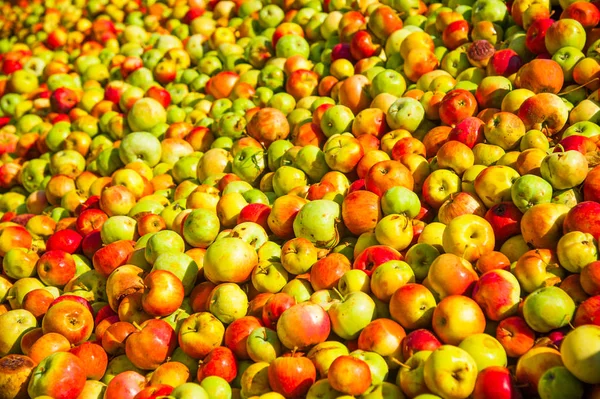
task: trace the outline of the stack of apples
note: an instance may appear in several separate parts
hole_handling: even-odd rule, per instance
[[[577,0],[303,0],[0,0],[0,399],[335,399],[520,399],[600,399],[600,2]]]

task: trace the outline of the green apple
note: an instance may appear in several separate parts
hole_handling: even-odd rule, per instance
[[[584,386],[566,367],[558,366],[547,370],[542,374],[538,384],[538,393],[541,399],[577,398],[584,398]]]
[[[273,177],[273,187],[274,191],[278,197],[286,194],[294,188],[306,185],[307,183],[307,175],[301,170],[294,167],[285,165],[278,168]]]
[[[168,230],[162,230],[150,237],[145,248],[145,259],[151,264],[153,264],[161,254],[173,252],[183,253],[185,249],[185,243],[182,237],[174,231]]]
[[[39,85],[38,78],[34,72],[26,69],[22,69],[14,72],[9,76],[8,82],[13,92],[19,94],[24,94],[31,93],[38,89]]]
[[[248,306],[248,298],[245,292],[237,284],[231,283],[223,283],[214,288],[207,301],[210,312],[222,322],[225,324],[229,324],[238,319],[246,315]]]
[[[589,384],[596,384],[600,383],[600,376],[597,371],[600,366],[600,327],[595,325],[583,325],[576,328],[565,336],[560,348],[561,356],[565,367],[578,379],[583,382]]]
[[[295,298],[297,304],[298,303],[308,301],[314,292],[310,283],[307,279],[298,278],[294,278],[285,285],[281,291]]]
[[[409,397],[414,397],[420,394],[429,392],[424,379],[424,368],[426,361],[433,351],[424,350],[415,353],[406,361],[405,366],[401,368],[397,375],[396,381],[397,385],[401,387],[402,391]]]
[[[497,339],[490,335],[482,333],[472,335],[464,339],[459,345],[459,347],[469,353],[476,363],[479,371],[491,366],[499,366],[506,367],[507,363],[507,356],[505,350]]]
[[[106,245],[119,240],[134,240],[137,235],[137,222],[132,218],[128,216],[112,216],[103,224],[100,230],[102,242]]]
[[[425,363],[424,370],[424,377],[427,387],[434,393],[445,398],[467,398],[473,392],[478,372],[476,363],[469,353],[458,347],[447,345],[443,345],[432,352]]]
[[[431,264],[440,254],[439,250],[432,245],[425,243],[417,243],[409,248],[405,256],[405,260],[413,270],[416,281],[423,281],[428,275]]]
[[[267,152],[267,158],[268,168],[273,172],[277,170],[281,165],[281,157],[294,145],[288,140],[276,140],[268,147]]]
[[[188,244],[197,248],[206,248],[214,241],[220,230],[220,223],[219,219],[215,213],[201,208],[192,210],[192,212],[187,215],[183,225],[183,236]]]
[[[317,381],[311,386],[306,395],[306,399],[335,399],[341,397],[342,393],[332,388],[327,378],[324,378]]]
[[[5,255],[2,262],[3,272],[9,277],[16,280],[28,277],[34,277],[37,275],[36,264],[39,257],[35,251],[28,250],[24,248],[11,248]]]
[[[0,358],[10,354],[20,353],[20,344],[22,336],[28,331],[36,327],[37,327],[37,321],[33,314],[26,310],[22,309],[14,309],[0,315],[0,325],[5,326],[1,335],[0,333]]]
[[[162,151],[161,142],[153,134],[146,132],[135,132],[127,135],[123,138],[119,147],[119,155],[122,162],[126,164],[136,161],[141,161],[152,167],[156,166],[161,160]]]
[[[415,218],[420,213],[421,207],[421,203],[417,194],[407,188],[400,186],[396,186],[387,190],[381,198],[381,209],[385,215],[394,214],[403,214],[411,218]]]
[[[339,241],[339,232],[338,228],[341,218],[341,211],[340,206],[336,201],[322,199],[309,202],[301,208],[293,222],[293,229],[296,237],[306,238],[319,248],[333,248]]]
[[[356,291],[344,296],[341,301],[332,304],[328,312],[331,320],[332,330],[339,336],[344,339],[354,339],[358,337],[363,328],[367,326],[375,317],[375,303],[369,295],[361,291]]]
[[[391,129],[405,129],[412,133],[419,127],[424,118],[425,112],[423,107],[420,102],[415,99],[408,97],[403,97],[397,99],[389,108],[386,115],[386,120]]]
[[[301,148],[297,154],[294,164],[295,167],[305,172],[312,182],[318,182],[330,169],[325,158],[325,154],[318,146],[312,145],[308,145]]]
[[[352,292],[361,291],[370,294],[371,291],[370,286],[370,278],[363,270],[354,269],[345,272],[342,276],[338,282],[338,289],[341,294],[345,296]]]
[[[511,188],[511,197],[513,202],[519,209],[523,213],[533,206],[540,203],[547,203],[551,202],[553,192],[552,185],[540,177],[532,174],[527,174],[518,178],[513,184]]]
[[[253,287],[259,292],[266,292],[275,293],[280,292],[283,287],[287,284],[289,277],[288,273],[280,262],[274,262],[268,260],[264,261],[260,261],[254,269],[252,273],[251,279]]]
[[[561,265],[569,271],[573,273],[580,273],[582,268],[598,259],[598,252],[597,243],[595,239],[591,234],[578,231],[573,231],[564,235],[559,241],[557,248],[557,254]]]
[[[351,132],[352,124],[354,119],[354,115],[351,110],[351,109],[343,105],[335,105],[326,110],[321,119],[320,126],[325,136],[330,137],[336,134],[341,134],[345,132]]]
[[[565,291],[558,287],[554,286],[550,286],[537,289],[526,297],[523,307],[523,315],[528,325],[534,330],[538,332],[545,333],[565,326],[569,324],[575,311],[576,306],[573,300]]]
[[[204,388],[200,385],[192,382],[188,382],[178,386],[171,392],[171,396],[177,399],[208,399],[212,398]]]
[[[276,358],[280,356],[282,352],[282,346],[277,335],[276,331],[273,330],[266,327],[260,327],[253,330],[248,336],[246,343],[246,347],[249,357],[256,362],[264,362],[271,363]]]
[[[217,376],[209,376],[204,378],[200,384],[204,389],[207,393],[209,398],[214,399],[232,399],[233,395],[231,386],[229,384],[224,378]]]
[[[384,382],[377,385],[372,385],[365,393],[360,396],[361,399],[394,399],[403,398],[404,396],[399,386],[389,382]]]
[[[230,236],[238,238],[244,241],[252,246],[258,251],[269,239],[268,235],[263,227],[258,224],[254,222],[242,222],[234,227],[231,231]],[[287,277],[286,280],[287,283]]]
[[[258,362],[251,365],[243,372],[240,383],[241,387],[241,393],[242,397],[249,398],[253,396],[259,396],[271,392],[268,375],[269,363],[263,362]]]

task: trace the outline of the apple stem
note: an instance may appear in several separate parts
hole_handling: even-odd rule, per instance
[[[133,323],[132,323],[135,328],[140,331],[142,330],[141,326],[136,322],[138,321],[133,321]]]
[[[337,287],[333,287],[333,291],[336,292],[336,293],[341,299],[343,301],[345,300],[345,296],[339,291]]]
[[[411,369],[411,367],[402,362],[397,359],[392,357],[392,358],[389,359],[394,363],[406,369]]]

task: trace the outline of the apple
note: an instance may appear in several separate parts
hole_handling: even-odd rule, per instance
[[[583,397],[584,391],[584,385],[565,367],[558,366],[547,370],[541,377],[538,386],[538,392],[541,398],[566,397],[566,396],[579,397]]]
[[[178,386],[171,392],[171,396],[177,399],[189,399],[193,398],[206,399],[210,398],[208,392],[200,385],[191,382],[187,382]]]
[[[424,369],[425,363],[429,356],[431,355],[432,351],[426,350],[422,350],[409,357],[404,365],[400,370],[397,377],[397,383],[401,388],[404,394],[413,397],[430,392],[425,383],[424,376]]]
[[[548,332],[554,329],[560,328],[568,324],[571,320],[575,311],[575,302],[563,290],[558,287],[550,286],[552,287],[544,287],[537,290],[528,295],[524,302],[523,309],[523,315],[529,326],[534,330],[538,332]]]
[[[521,291],[519,283],[516,277],[511,273],[505,270],[499,269],[485,272],[475,284],[473,288],[472,297],[484,311],[487,317],[491,320],[501,320],[511,316],[517,313],[520,302]]]
[[[222,323],[214,316],[206,311],[193,314],[183,321],[178,333],[178,340],[179,346],[185,354],[195,359],[202,359],[215,348],[221,345],[226,331]]]
[[[335,246],[339,241],[339,228],[338,226],[341,213],[340,205],[333,200],[319,200],[311,201],[301,208],[293,222],[293,229],[296,237],[306,238],[319,248],[330,248]]]
[[[330,366],[327,378],[332,388],[348,395],[359,395],[364,393],[370,387],[372,378],[370,369],[368,364],[362,360],[348,355],[342,355],[334,360]]]
[[[204,272],[207,279],[215,283],[226,282],[237,283],[241,283],[249,279],[253,270],[258,262],[258,257],[254,248],[243,240],[235,237],[225,237],[217,241],[208,248],[204,260]]]
[[[311,241],[305,238],[294,238],[285,242],[281,249],[281,261],[282,265],[289,273],[296,274],[301,274],[307,272],[310,268],[317,260],[317,250]]]
[[[268,380],[269,384],[274,391],[286,397],[301,397],[305,395],[311,386],[316,380],[316,370],[314,365],[307,357],[295,354],[296,355],[277,357],[268,367]]]
[[[35,367],[35,363],[28,356],[12,354],[0,358],[0,386],[5,397],[7,397],[19,399],[28,397],[27,388],[27,383]]]
[[[144,322],[126,339],[126,355],[136,367],[146,370],[154,370],[170,356],[175,348],[177,342],[177,338],[174,330],[168,323],[160,319],[152,319]]]
[[[107,385],[104,397],[105,399],[122,398],[132,399],[147,386],[147,382],[144,376],[136,371],[131,370],[127,370],[115,376]]]
[[[246,349],[250,358],[256,362],[265,362],[269,363],[282,354],[281,344],[277,335],[276,331],[270,329],[265,327],[258,327],[251,332],[248,337],[246,343]]]
[[[233,381],[237,374],[237,361],[233,353],[229,348],[223,347],[217,347],[210,352],[201,362],[198,369],[197,376],[198,381],[202,382],[204,378],[211,376],[218,376],[229,382]]]
[[[576,328],[567,335],[561,344],[560,353],[565,367],[579,380],[591,384],[597,384],[598,376],[593,372],[594,368],[597,363],[599,358],[598,345],[598,332],[600,328],[594,325],[584,325]],[[581,342],[580,339],[585,339],[586,344],[584,348],[574,342]]]
[[[432,322],[434,331],[441,341],[447,344],[456,345],[469,336],[483,332],[486,324],[484,314],[475,301],[467,297],[460,295],[452,295],[442,299],[434,311]]]
[[[77,356],[67,352],[59,352],[50,355],[41,361],[34,370],[27,389],[28,394],[32,397],[37,397],[43,395],[47,395],[56,398],[71,398],[76,397],[83,391],[86,379],[85,371],[82,363]]]
[[[525,174],[517,179],[511,188],[511,197],[514,204],[518,207],[520,211],[524,213],[534,205],[551,202],[553,190],[552,185],[541,177],[530,174]]]
[[[591,234],[597,241],[600,237],[600,224],[595,212],[597,205],[597,203],[593,201],[587,200],[577,204],[568,212],[563,225],[563,230],[566,234],[571,231],[579,231]],[[585,182],[590,180],[588,177]]]
[[[180,307],[184,298],[184,289],[183,284],[179,278],[171,272],[166,270],[154,270],[148,274],[144,280],[144,285],[147,287],[142,296],[141,302],[143,310],[151,316],[157,317],[168,316]]]
[[[565,234],[559,241],[557,247],[557,254],[560,264],[566,269],[571,272],[576,273],[580,272],[587,265],[597,260],[598,260],[598,254],[597,243],[595,239],[591,234],[576,231],[572,231]]]
[[[394,260],[402,260],[402,255],[396,250],[388,246],[382,245],[372,245],[365,248],[357,254],[355,254],[355,258],[353,264],[353,269],[363,271],[370,277],[376,268],[387,261]],[[377,242],[373,233],[373,241]]]
[[[473,395],[473,399],[486,399],[494,397],[505,399],[517,399],[522,398],[522,396],[513,377],[510,372],[506,367],[498,366],[492,366],[480,371],[478,374]]]
[[[216,376],[210,376],[203,379],[201,383],[201,387],[205,389],[209,397],[217,399],[229,399],[232,395],[232,389],[227,381],[220,377]]]
[[[462,398],[468,397],[474,391],[477,375],[477,365],[471,356],[466,352],[460,348],[449,345],[444,345],[432,352],[425,362],[424,369],[424,379],[427,386],[432,392],[438,394],[443,397]]]
[[[304,302],[293,305],[282,312],[277,322],[276,327],[277,334],[280,341],[287,348],[292,349],[296,348],[303,349],[325,341],[329,335],[332,327],[330,325],[330,317],[322,307],[312,302]]]
[[[555,249],[561,236],[561,228],[568,212],[570,210],[567,206],[562,204],[545,203],[532,206],[523,216],[521,226],[521,232],[526,242],[530,243],[537,248],[542,248]],[[540,217],[543,213],[544,217]]]
[[[507,357],[504,349],[498,340],[490,335],[482,333],[484,334],[474,334],[464,339],[458,346],[460,348],[464,350],[472,356],[476,363],[478,370],[483,370],[489,367],[506,367],[507,363]]]
[[[229,324],[238,319],[245,316],[247,311],[248,301],[247,295],[237,284],[231,283],[223,283],[216,286],[212,291],[207,299],[208,309],[212,314],[225,324]]]
[[[366,327],[375,317],[375,303],[369,295],[361,291],[352,292],[346,296],[342,297],[341,301],[332,304],[330,308],[327,312],[331,321],[331,328],[337,335],[344,339],[353,339],[358,338],[362,329]]]
[[[379,197],[375,194],[369,191],[364,190],[360,190],[351,193],[344,197],[342,204],[342,217],[345,225],[351,233],[357,236],[365,232],[373,230],[381,218],[383,204],[383,200],[381,207]]]
[[[474,284],[478,279],[478,275],[473,268],[470,262],[458,255],[448,253],[444,253],[436,258],[431,264],[428,273],[427,279],[432,289],[442,298],[452,295],[460,295],[471,292]]]
[[[443,246],[446,253],[451,253],[463,257],[468,261],[475,262],[484,254],[493,250],[495,243],[493,230],[491,224],[482,217],[475,215],[461,215],[451,220],[444,231],[443,236]]]

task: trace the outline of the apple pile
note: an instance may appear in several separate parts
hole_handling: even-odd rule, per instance
[[[15,0],[0,4],[0,399],[293,399],[297,398],[428,399],[600,399],[600,1],[560,0],[324,0]]]

